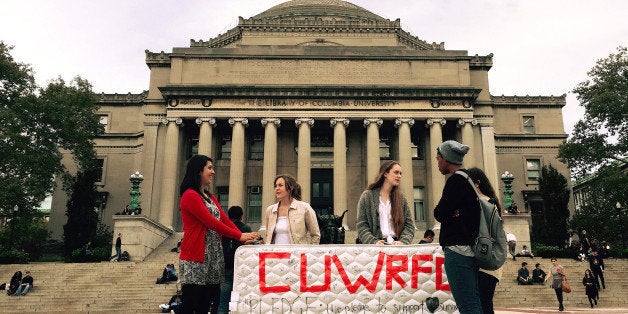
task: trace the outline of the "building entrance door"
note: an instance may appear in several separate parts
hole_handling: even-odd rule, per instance
[[[320,213],[328,213],[327,210],[333,207],[333,169],[311,169],[311,207]],[[328,212],[333,214],[333,209]]]

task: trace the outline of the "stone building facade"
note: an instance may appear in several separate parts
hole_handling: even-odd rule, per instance
[[[254,227],[265,229],[264,209],[274,202],[273,180],[277,174],[288,173],[296,176],[303,189],[303,198],[315,208],[339,214],[348,209],[344,223],[350,230],[355,228],[359,195],[376,174],[382,159],[397,159],[403,167],[402,191],[411,205],[419,234],[426,228],[437,228],[432,211],[441,193],[446,178],[437,171],[434,149],[444,140],[455,139],[472,147],[463,166],[483,168],[501,194],[504,188],[498,176],[506,170],[514,174],[514,198],[523,213],[516,218],[521,240],[529,239],[529,212],[542,207],[537,192],[540,167],[550,163],[568,178],[568,169],[555,158],[559,144],[565,139],[561,110],[565,103],[565,96],[496,96],[490,95],[488,73],[493,63],[493,55],[469,55],[467,51],[445,49],[444,43],[428,43],[403,30],[399,20],[390,21],[351,3],[337,0],[292,0],[247,19],[241,17],[236,27],[210,40],[191,40],[189,47],[174,47],[171,52],[146,52],[146,63],[151,70],[148,90],[138,94],[101,94],[99,112],[105,133],[96,140],[96,150],[102,165],[102,178],[98,185],[103,200],[99,209],[103,222],[112,225],[114,213],[120,212],[129,201],[129,176],[137,170],[142,174],[142,215],[170,230],[181,230],[178,208],[178,187],[188,157],[198,153],[212,157],[217,170],[213,189],[224,208],[237,204],[245,208],[245,220]],[[52,236],[61,237],[66,196],[60,191],[55,191],[51,221]]]

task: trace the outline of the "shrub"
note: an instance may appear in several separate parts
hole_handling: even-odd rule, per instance
[[[0,264],[27,264],[29,261],[29,257],[27,253],[25,252],[14,249],[10,249],[6,250],[3,250],[0,254]]]

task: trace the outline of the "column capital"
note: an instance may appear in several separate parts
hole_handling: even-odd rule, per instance
[[[228,122],[233,128],[233,126],[236,122],[240,122],[241,123],[245,126],[248,126],[248,119],[246,118],[231,118],[227,120],[229,121]]]
[[[466,123],[470,123],[473,127],[474,126],[478,124],[478,121],[475,119],[464,119],[462,118],[458,120],[458,126],[461,127],[465,125]]]
[[[411,128],[415,122],[415,120],[411,118],[397,118],[396,120],[395,118],[395,123],[394,123],[397,128],[402,124],[404,123],[408,123]]]
[[[270,123],[275,124],[275,126],[279,127],[281,123],[281,120],[278,118],[264,118],[261,120],[261,124],[264,126],[265,126]]]
[[[305,123],[309,125],[311,128],[314,124],[314,119],[310,118],[296,118],[295,120],[295,124],[298,128],[302,123]]]
[[[216,122],[215,118],[205,117],[199,117],[195,120],[196,124],[200,125],[205,122],[208,122],[210,126],[214,127],[216,126]]]
[[[383,120],[378,118],[365,118],[363,124],[364,127],[368,127],[371,123],[375,124],[377,127],[381,127],[382,123],[383,125]]]
[[[442,127],[443,126],[446,124],[446,120],[443,118],[437,119],[439,118],[430,118],[426,120],[426,122],[425,126],[428,128],[435,124],[435,123],[439,123]]]
[[[343,126],[346,127],[349,125],[349,120],[345,118],[334,118],[330,119],[330,125],[333,129],[337,123],[341,123],[345,125]]]
[[[177,124],[178,125],[182,125],[183,123],[183,122],[182,118],[178,117],[166,117],[162,119],[162,124],[167,125],[171,122],[173,122]]]

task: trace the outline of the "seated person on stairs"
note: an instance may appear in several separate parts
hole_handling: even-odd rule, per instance
[[[173,281],[177,281],[178,279],[174,265],[175,264],[167,264],[162,273],[162,277],[157,279],[156,284],[162,284],[167,283]]]
[[[531,252],[528,248],[527,245],[523,245],[522,251],[515,256],[520,257],[529,257],[534,258],[533,254]]]
[[[172,311],[174,311],[174,313],[179,313],[182,303],[182,295],[181,290],[177,290],[175,295],[173,295],[167,304],[161,304],[158,306],[162,309],[162,313],[168,313]]]
[[[545,284],[543,283],[547,280],[547,276],[546,272],[543,271],[540,266],[540,263],[536,263],[535,265],[535,269],[533,271],[533,277],[532,275],[533,283],[534,283]]]
[[[522,262],[522,266],[518,271],[518,275],[517,280],[519,284],[524,285],[531,285],[533,282],[529,272],[527,268],[527,262]]]

